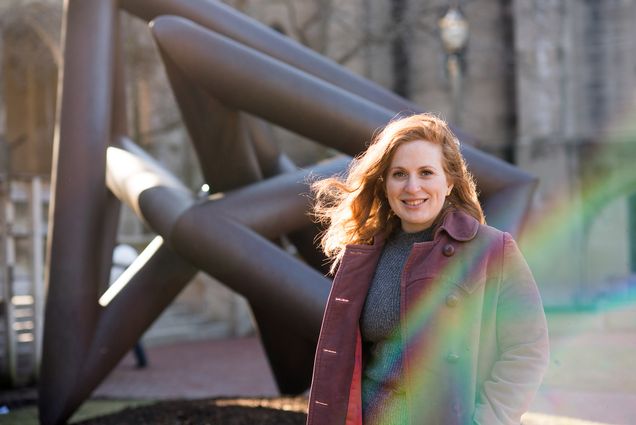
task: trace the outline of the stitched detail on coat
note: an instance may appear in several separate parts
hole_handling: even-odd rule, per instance
[[[344,298],[337,297],[336,296],[335,301],[345,303],[347,303],[351,300]]]
[[[328,406],[328,404],[317,400],[316,399],[315,403],[322,406]]]
[[[323,351],[331,354],[337,354],[337,352],[336,351],[324,348]]]
[[[498,285],[500,289],[503,282],[503,280],[505,271],[504,269],[505,265],[506,245],[506,237],[507,233],[502,231],[501,242],[502,240],[501,247],[500,266],[498,284]]]

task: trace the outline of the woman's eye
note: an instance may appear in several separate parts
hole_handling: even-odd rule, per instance
[[[421,173],[421,175],[426,176],[434,175],[432,174],[434,173],[430,170],[422,170]]]
[[[407,174],[402,171],[396,171],[393,173],[393,177],[400,178],[406,176],[406,175]]]

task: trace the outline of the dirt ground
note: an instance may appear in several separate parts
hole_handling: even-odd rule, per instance
[[[266,399],[248,398],[235,399],[187,400],[163,401],[148,405],[130,408],[111,414],[75,423],[83,425],[138,425],[142,424],[165,425],[292,425],[304,425],[306,420],[306,408],[307,400],[303,398],[270,398]]]

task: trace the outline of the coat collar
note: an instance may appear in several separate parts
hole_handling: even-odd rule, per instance
[[[458,241],[468,241],[473,239],[477,234],[479,227],[479,222],[475,218],[460,210],[453,208],[448,211],[445,215],[442,223],[439,227],[436,232],[435,238],[437,238],[438,234],[443,230],[452,238]]]
[[[475,218],[464,212],[455,208],[451,208],[444,214],[442,223],[438,228],[435,233],[434,239],[437,239],[441,231],[445,231],[449,236],[457,241],[468,241],[474,239],[479,229],[479,222]],[[372,244],[353,244],[347,245],[348,250],[363,251],[371,252],[376,251],[382,248],[388,236],[388,231],[382,231],[374,236]]]

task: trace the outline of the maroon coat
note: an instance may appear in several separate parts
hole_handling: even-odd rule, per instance
[[[404,268],[401,279],[400,319],[410,424],[442,425],[518,425],[536,392],[548,363],[548,338],[546,322],[538,290],[529,268],[511,236],[479,222],[462,211],[450,211],[436,232],[433,241],[415,244]],[[309,404],[308,425],[361,425],[361,388],[362,354],[359,321],[366,294],[384,243],[383,236],[377,236],[371,245],[347,245],[329,295],[317,348]]]

